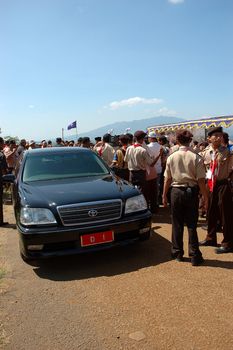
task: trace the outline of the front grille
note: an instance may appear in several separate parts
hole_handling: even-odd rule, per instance
[[[91,202],[61,206],[57,207],[58,212],[62,222],[64,226],[82,225],[102,222],[114,220],[121,218],[122,206],[122,200],[107,200],[105,201]]]

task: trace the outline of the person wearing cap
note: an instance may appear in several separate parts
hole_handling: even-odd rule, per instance
[[[96,136],[98,137],[95,137],[95,142],[96,144],[101,141],[101,137],[100,136]]]
[[[29,149],[35,149],[36,147],[35,141],[33,140],[32,139],[29,143]]]
[[[83,137],[82,140],[81,147],[86,148],[90,148],[90,138],[88,137]]]
[[[154,166],[158,158],[154,159],[150,154],[147,146],[145,145],[144,140],[146,134],[143,130],[139,130],[134,133],[135,143],[127,148],[125,156],[124,161],[128,163],[128,168],[130,172],[130,182],[134,185],[138,187],[147,199],[146,182],[146,172],[147,166]]]
[[[232,180],[233,166],[233,155],[228,148],[222,145],[223,139],[223,130],[221,126],[209,129],[208,136],[209,145],[201,154],[204,160],[204,163],[206,167],[206,175],[209,192],[209,203],[207,215],[207,235],[205,239],[199,243],[202,246],[217,246],[217,233],[218,223],[221,223],[223,231],[223,239],[220,246],[215,250],[217,254],[233,252],[233,204],[230,183],[231,178]]]
[[[184,130],[177,133],[176,139],[179,149],[171,154],[167,159],[164,175],[163,203],[165,208],[167,205],[167,197],[168,191],[171,185],[171,205],[172,227],[172,244],[171,253],[173,258],[179,261],[183,261],[183,256],[184,252],[183,245],[183,239],[184,225],[186,222],[189,236],[189,243],[188,250],[192,265],[196,266],[203,262],[202,255],[199,248],[197,229],[199,202],[198,194],[200,189],[203,195],[206,208],[208,201],[208,196],[205,184],[205,167],[202,158],[189,147],[192,139],[192,135],[188,130]]]

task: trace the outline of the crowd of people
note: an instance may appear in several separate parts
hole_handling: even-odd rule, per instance
[[[118,137],[118,145],[111,145],[112,138],[110,134],[106,134],[101,137],[96,137],[93,144],[88,136],[76,140],[64,141],[59,136],[54,144],[50,141],[43,140],[38,144],[34,141],[27,142],[23,138],[18,145],[14,140],[5,141],[0,137],[0,175],[13,172],[18,158],[26,149],[53,147],[71,147],[75,146],[89,148],[95,152],[101,157],[117,176],[130,182],[142,192],[153,215],[156,215],[161,204],[166,207],[169,203],[171,208],[172,226],[172,258],[182,262],[184,253],[183,244],[184,223],[187,225],[189,237],[189,254],[191,258],[192,265],[199,265],[203,260],[199,246],[215,246],[217,254],[233,252],[233,203],[232,188],[233,166],[233,145],[229,143],[228,133],[223,132],[222,127],[209,129],[207,141],[200,143],[194,140],[192,134],[187,130],[177,131],[175,142],[171,145],[165,135],[157,135],[153,132],[147,133],[139,129],[133,134],[123,134]],[[204,241],[198,242],[197,229],[197,223],[201,207],[201,216],[206,216],[207,222],[207,235]],[[0,226],[4,225],[2,205],[2,176],[0,176]],[[220,247],[217,247],[217,232],[220,226],[223,233],[223,240]]]

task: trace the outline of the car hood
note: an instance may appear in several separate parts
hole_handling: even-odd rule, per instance
[[[21,197],[22,204],[32,207],[50,207],[78,203],[114,199],[124,199],[139,194],[138,190],[128,183],[112,175],[101,177],[90,177],[86,178],[58,180],[42,181],[27,183],[22,183],[20,187]]]

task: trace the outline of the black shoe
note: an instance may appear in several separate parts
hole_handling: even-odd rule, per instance
[[[9,224],[8,222],[2,222],[1,224],[0,222],[0,226],[5,226]]]
[[[212,246],[217,247],[217,242],[210,240],[204,240],[199,242],[199,246]]]
[[[230,253],[233,252],[233,249],[229,247],[224,247],[222,246],[216,249],[215,250],[216,254]]]
[[[183,255],[179,254],[174,254],[172,253],[171,257],[172,255],[172,259],[176,260],[176,261],[180,262],[184,261]]]
[[[192,266],[197,266],[203,263],[204,262],[204,258],[203,260],[202,256],[198,257],[191,257],[191,262]]]

